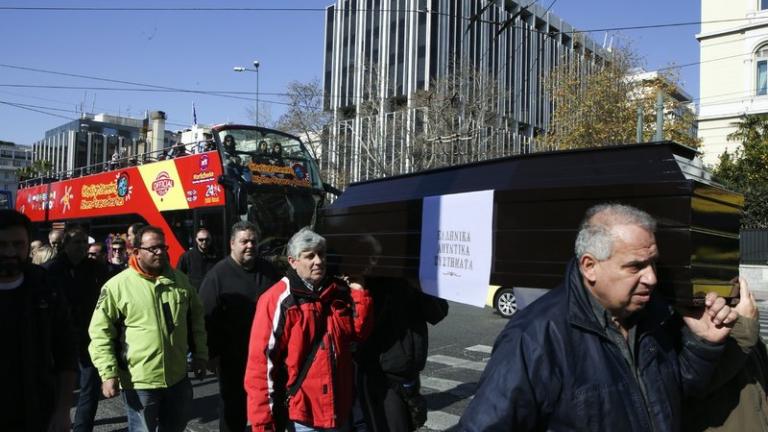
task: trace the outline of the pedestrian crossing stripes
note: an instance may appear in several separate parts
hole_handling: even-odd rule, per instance
[[[436,372],[443,375],[447,374],[460,375],[465,379],[461,381],[442,377],[422,375],[421,384],[424,393],[430,403],[430,409],[428,413],[427,420],[422,430],[435,431],[443,431],[455,429],[458,424],[461,413],[466,402],[472,399],[476,391],[477,381],[487,362],[487,357],[480,361],[440,354],[428,356],[427,361],[433,365],[446,366]],[[485,345],[474,345],[463,349],[469,354],[477,357],[477,353],[489,355],[493,347]],[[467,372],[476,378],[467,382],[466,377]],[[442,409],[433,409],[433,405],[437,405]]]
[[[461,417],[440,411],[429,411],[427,414],[427,420],[424,426],[425,427],[430,430],[439,431],[445,431],[457,426]]]
[[[475,345],[470,347],[464,348],[469,351],[473,351],[487,354],[491,354],[492,350],[492,347],[487,345]]]
[[[768,301],[759,301],[757,302],[759,314],[760,334],[764,342],[768,344]]]
[[[432,355],[427,358],[428,361],[435,363],[443,364],[451,367],[455,367],[474,370],[482,372],[485,368],[485,362],[476,361],[463,359],[450,356],[440,355]]]

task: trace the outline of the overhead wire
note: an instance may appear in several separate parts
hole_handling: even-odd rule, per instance
[[[51,113],[37,109],[31,108],[27,106],[20,104],[4,101],[0,100],[0,104],[6,105],[20,109],[39,113],[47,115],[61,118],[69,120],[76,120],[73,118],[67,117],[59,114]]]
[[[207,12],[326,12],[328,8],[280,8],[258,7],[79,7],[57,6],[0,6],[0,11],[28,11],[51,12]],[[609,27],[579,30],[558,33],[582,33],[663,28],[735,22],[755,21],[768,23],[768,19],[747,17],[743,18],[732,18],[711,20],[688,21],[642,25]],[[444,15],[451,15],[446,13],[429,9],[383,8],[375,10],[379,12],[407,12],[434,13]],[[340,8],[339,11],[366,12],[370,9],[362,8]],[[470,17],[459,17],[466,20]]]
[[[136,89],[122,88],[95,87],[91,88],[71,86],[70,89],[89,89],[103,91],[173,92],[190,93],[213,96],[234,98],[254,102],[252,98],[240,97],[236,95],[255,95],[255,92],[217,91],[185,89],[84,75],[30,68],[4,64],[0,64],[0,67],[5,67],[72,77],[105,81],[145,87]],[[220,7],[202,8],[162,8],[116,7],[112,8],[104,7],[26,7],[0,6],[0,10],[51,11],[111,11],[115,12],[148,11],[209,12],[248,11],[277,12],[325,12],[327,8],[224,8]],[[692,21],[617,27],[611,27],[561,32],[541,32],[552,36],[558,34],[599,32],[661,28],[733,22],[754,21],[758,23],[768,23],[768,20],[756,20],[752,18],[733,18],[728,19]],[[665,70],[682,68],[742,56],[746,54],[739,54],[709,60],[670,66],[657,69],[661,71]],[[391,11],[427,12],[443,15],[451,15],[432,10],[410,9],[377,9],[378,12]],[[287,105],[292,104],[281,102],[260,99],[260,103]],[[32,85],[17,84],[1,84],[5,87],[36,87]],[[510,28],[522,28],[535,32],[540,30],[524,26],[513,26]],[[547,8],[544,13],[547,14],[558,0],[553,0]],[[273,93],[259,92],[259,94],[285,96],[285,93]],[[69,88],[65,86],[38,86],[42,88]],[[534,0],[523,8],[528,8],[536,1]],[[496,22],[489,20],[478,20],[482,22]],[[362,11],[367,9],[353,9],[358,11]],[[337,9],[339,11],[352,9]],[[469,17],[459,17],[465,20]]]
[[[126,91],[149,92],[179,92],[181,90],[152,88],[137,88],[115,87],[72,86],[52,85],[7,83],[0,83],[0,87],[19,88],[35,88],[54,89],[77,90],[112,91]],[[281,96],[288,96],[288,93],[268,92],[236,91],[230,90],[197,90],[206,93],[228,94],[241,95],[256,95]],[[183,88],[184,92],[189,91]]]

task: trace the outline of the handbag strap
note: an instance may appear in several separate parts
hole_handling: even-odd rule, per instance
[[[316,330],[310,351],[304,361],[297,377],[293,384],[287,388],[287,399],[289,399],[297,393],[303,382],[322,342],[323,337],[326,333],[326,325],[327,319],[325,306],[323,306],[320,322]]]

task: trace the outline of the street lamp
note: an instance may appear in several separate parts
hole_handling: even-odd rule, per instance
[[[258,60],[253,60],[253,69],[240,66],[235,67],[232,69],[236,72],[256,72],[256,109],[255,113],[257,126],[260,120],[259,117],[259,68],[260,64]]]

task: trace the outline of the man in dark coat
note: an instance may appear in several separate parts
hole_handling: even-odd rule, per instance
[[[723,350],[723,344],[737,315],[722,299],[708,293],[703,311],[679,319],[663,301],[653,294],[657,283],[655,265],[658,255],[654,234],[655,222],[650,215],[632,207],[616,204],[594,206],[587,213],[576,240],[576,258],[570,263],[562,286],[549,292],[530,306],[514,316],[499,336],[475,397],[460,420],[462,431],[588,430],[593,431],[677,431],[681,425],[681,401],[685,395],[703,391]]]
[[[359,347],[355,358],[359,369],[357,394],[368,429],[372,432],[404,432],[416,430],[422,424],[417,424],[412,413],[417,410],[420,418],[417,423],[423,423],[426,419],[426,406],[424,398],[420,394],[420,373],[425,367],[428,349],[428,332],[427,323],[435,325],[447,315],[449,306],[445,300],[422,293],[417,289],[393,278],[377,278],[365,282],[373,299],[375,327],[370,337]],[[356,422],[363,420],[356,417]]]
[[[75,432],[92,430],[101,391],[101,381],[87,351],[90,340],[88,336],[88,328],[102,286],[108,278],[106,264],[86,257],[89,247],[87,234],[79,228],[70,228],[64,232],[60,252],[45,265],[52,281],[65,296],[71,309],[72,317],[78,339],[80,374],[80,390],[73,427]]]
[[[77,356],[75,336],[65,299],[54,284],[49,283],[44,269],[28,263],[30,223],[29,218],[13,210],[3,208],[0,212],[0,344],[3,348],[3,353],[0,357],[0,381],[2,385],[0,392],[0,405],[3,413],[0,417],[0,430],[7,432],[69,431],[70,425],[69,411],[77,369]]]
[[[177,265],[177,269],[183,272],[187,275],[192,286],[199,292],[202,280],[205,276],[220,259],[216,254],[213,247],[211,234],[207,228],[201,228],[196,232],[195,239],[195,246],[183,253],[179,259]]]
[[[219,426],[221,431],[243,431],[246,424],[246,395],[243,384],[248,352],[249,336],[257,301],[260,295],[280,279],[280,275],[271,264],[257,255],[258,240],[257,229],[251,222],[237,222],[232,228],[230,243],[231,253],[212,268],[203,281],[200,290],[200,296],[204,306],[210,360],[208,366],[218,374],[220,393],[220,421]]]

